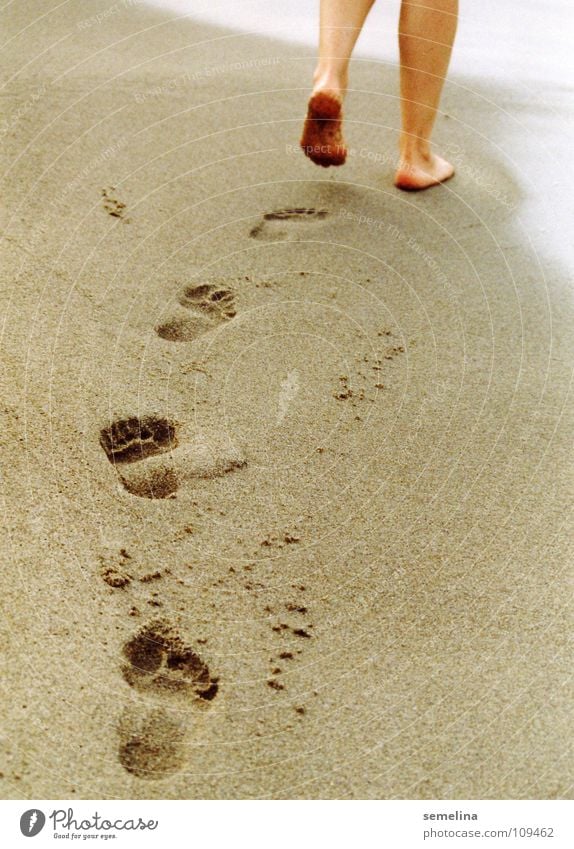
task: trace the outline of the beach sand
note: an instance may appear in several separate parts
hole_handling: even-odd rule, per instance
[[[313,62],[312,49],[203,25],[134,3],[58,3],[10,4],[3,17],[2,230],[2,606],[1,791],[3,798],[569,798],[571,793],[571,563],[572,307],[565,226],[572,207],[556,163],[569,161],[565,86],[526,92],[468,76],[449,80],[436,130],[437,145],[458,166],[455,180],[421,195],[405,195],[392,187],[398,116],[396,68],[387,63],[357,62],[347,108],[348,164],[337,171],[315,168],[297,149]]]

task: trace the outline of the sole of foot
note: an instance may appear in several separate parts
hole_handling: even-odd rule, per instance
[[[309,101],[307,114],[300,143],[300,147],[308,158],[314,163],[323,167],[340,166],[346,162],[347,150],[342,134],[342,103],[335,95],[321,91],[312,95]]]

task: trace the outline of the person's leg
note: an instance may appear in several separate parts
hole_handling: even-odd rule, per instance
[[[400,140],[400,162],[395,178],[395,185],[402,189],[413,190],[423,189],[444,181],[453,175],[454,169],[452,165],[432,152],[430,146],[430,138],[450,58],[457,25],[458,0],[402,0],[399,29],[402,130]]]
[[[374,0],[320,0],[320,26],[319,57],[313,79],[313,89],[300,145],[308,157],[317,164],[325,166],[343,164],[347,153],[341,130],[342,104],[348,82],[348,67],[352,52],[365,20]]]
[[[320,91],[329,91],[342,100],[348,84],[348,66],[356,42],[374,0],[320,0],[320,23],[319,56],[313,79],[314,84],[313,93]]]

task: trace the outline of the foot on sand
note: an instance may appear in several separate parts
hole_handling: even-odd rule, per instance
[[[394,185],[405,191],[420,191],[444,182],[454,176],[454,168],[451,163],[430,152],[423,154],[419,152],[415,154],[402,154],[395,176]]]
[[[307,114],[300,142],[300,146],[307,157],[316,164],[324,167],[344,165],[347,155],[347,149],[342,134],[342,101],[332,93],[324,91],[316,91],[309,100]]]
[[[174,316],[156,328],[156,332],[160,337],[169,341],[184,342],[192,341],[208,331],[233,318],[236,314],[234,303],[234,292],[224,285],[210,284],[201,284],[186,286],[178,298],[180,305],[185,308],[188,313]]]
[[[293,224],[306,224],[324,220],[328,215],[328,210],[303,207],[297,207],[275,210],[264,214],[260,222],[252,228],[249,235],[253,238],[260,239],[280,240],[288,238],[290,229]],[[287,229],[283,226],[287,222]]]

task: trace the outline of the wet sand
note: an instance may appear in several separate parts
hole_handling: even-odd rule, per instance
[[[435,140],[459,171],[447,185],[413,197],[392,188],[398,116],[396,68],[375,62],[357,62],[347,109],[348,163],[339,170],[315,168],[297,149],[312,64],[312,49],[202,25],[136,4],[59,4],[43,1],[33,11],[14,3],[3,13],[2,226],[2,451],[3,557],[1,794],[7,798],[570,798],[571,680],[572,319],[569,182],[558,184],[556,163],[569,161],[567,89],[541,83],[534,96],[491,81],[454,76],[447,85]]]

